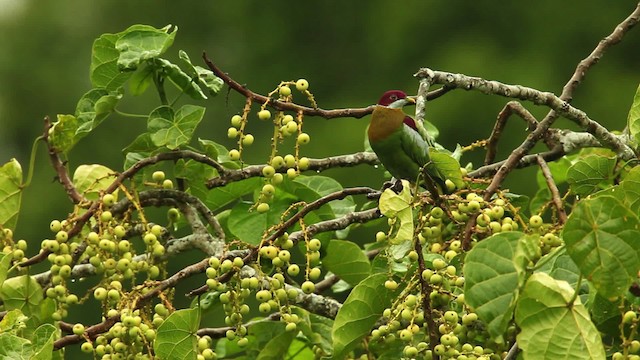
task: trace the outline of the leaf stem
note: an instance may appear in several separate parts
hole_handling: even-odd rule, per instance
[[[43,140],[45,138],[43,136],[39,136],[33,142],[30,156],[28,172],[26,180],[22,185],[22,188],[25,188],[29,186],[31,182],[33,176],[35,165],[35,160],[37,152],[37,149],[39,141]]]
[[[119,110],[114,108],[114,112],[119,115],[126,117],[139,118],[148,118],[148,115],[140,114],[135,114],[123,112]]]

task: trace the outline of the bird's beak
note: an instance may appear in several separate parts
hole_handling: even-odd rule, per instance
[[[404,99],[406,99],[408,104],[416,104],[416,98],[418,97],[414,96],[408,96]]]

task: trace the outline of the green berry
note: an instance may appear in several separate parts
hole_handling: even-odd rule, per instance
[[[319,239],[315,238],[314,238],[309,241],[308,248],[309,251],[319,251],[321,247],[321,243]]]
[[[623,315],[623,320],[621,321],[625,324],[629,324],[633,322],[637,319],[637,315],[635,311],[628,311]]]
[[[233,149],[229,151],[229,157],[232,161],[236,161],[240,159],[240,153],[237,149]]]
[[[236,267],[240,268],[244,266],[244,261],[243,259],[239,257],[235,257],[233,260],[233,265]]]
[[[178,209],[176,208],[170,208],[167,212],[167,216],[170,221],[174,222],[180,219],[180,213]]]
[[[310,162],[308,158],[307,157],[303,157],[299,159],[298,164],[298,168],[302,171],[306,170],[309,168]]]
[[[291,264],[287,269],[287,273],[292,276],[296,276],[299,274],[300,270],[299,266],[296,264]]]
[[[444,315],[444,320],[449,323],[452,324],[454,324],[458,322],[458,314],[454,311],[446,311]]]
[[[270,165],[263,166],[262,173],[264,177],[269,178],[273,177],[275,173],[275,169],[274,167]]]
[[[61,243],[63,243],[67,241],[68,239],[68,234],[66,231],[60,230],[62,231],[58,231],[56,235],[56,240]]]
[[[153,171],[152,177],[153,181],[158,182],[158,183],[164,180],[165,178],[165,173],[162,171],[155,171],[154,173]]]
[[[434,259],[432,263],[433,267],[435,270],[439,270],[444,268],[446,267],[446,263],[443,259],[437,258],[435,259]]]
[[[452,192],[456,189],[456,186],[454,182],[449,179],[446,179],[445,181],[445,185],[447,192],[451,193]]]
[[[310,141],[310,136],[306,133],[301,133],[298,135],[297,142],[300,145],[305,145],[309,143]]]
[[[232,139],[237,137],[238,135],[238,129],[234,128],[236,127],[231,127],[229,128],[228,129],[227,136]]]
[[[301,290],[306,294],[309,294],[315,291],[315,285],[313,282],[309,281],[305,281],[301,286]]]
[[[281,120],[281,125],[286,125],[290,122],[294,120],[292,115],[286,114],[288,115],[283,116]]]
[[[60,231],[62,229],[62,225],[60,221],[58,220],[53,220],[52,222],[51,220],[50,227],[51,231],[56,233]]]
[[[100,216],[101,221],[104,222],[109,222],[112,218],[112,213],[109,211],[103,211]]]
[[[287,177],[290,179],[295,179],[298,175],[298,174],[295,168],[289,168],[287,171]]]
[[[105,206],[110,207],[115,203],[116,199],[114,195],[112,194],[106,194],[102,197],[102,201]]]
[[[379,242],[386,240],[386,233],[380,231],[376,233],[376,241]]]
[[[321,273],[321,272],[320,268],[316,267],[314,268],[312,268],[309,272],[309,278],[312,280],[316,280],[320,277]]]
[[[245,146],[249,146],[253,144],[254,140],[254,136],[251,134],[245,134],[242,139],[242,144]]]
[[[263,303],[269,300],[271,300],[272,296],[271,292],[267,290],[261,290],[256,293],[256,299],[261,302]]]
[[[81,346],[81,351],[85,353],[89,353],[93,352],[94,349],[92,343],[88,342],[84,342]]]
[[[165,189],[173,189],[174,186],[172,180],[168,179],[165,179],[162,183],[162,188]]]
[[[261,120],[267,120],[271,118],[271,114],[269,110],[263,109],[258,112],[258,118]]]
[[[393,280],[389,280],[385,281],[385,287],[389,290],[396,290],[398,286],[397,282]]]
[[[291,89],[289,86],[285,85],[284,85],[279,88],[279,94],[285,97],[291,95]]]
[[[94,298],[99,301],[106,299],[107,295],[107,291],[106,289],[102,287],[99,287],[94,290]]]
[[[298,129],[298,124],[294,121],[292,121],[288,123],[283,127],[288,135],[295,133]]]
[[[260,213],[265,213],[270,210],[268,209],[270,208],[269,204],[265,203],[260,203],[256,208],[256,210]]]
[[[273,185],[269,184],[265,184],[263,187],[261,192],[266,196],[270,196],[274,195],[275,191],[275,187]]]
[[[242,118],[240,115],[233,115],[231,119],[231,125],[237,128],[241,126]]]
[[[305,79],[300,79],[296,81],[296,89],[299,91],[304,91],[308,89],[309,84],[307,80]]]
[[[543,223],[543,218],[538,215],[533,215],[529,220],[529,224],[532,228],[536,228],[540,227]]]
[[[284,167],[284,160],[282,156],[281,156],[278,155],[273,157],[270,163],[274,168],[281,168],[283,165]]]

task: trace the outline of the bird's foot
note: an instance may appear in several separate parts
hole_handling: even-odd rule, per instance
[[[385,182],[382,187],[381,191],[383,191],[387,189],[390,189],[397,194],[399,194],[403,189],[403,185],[401,180],[397,179],[393,179]]]

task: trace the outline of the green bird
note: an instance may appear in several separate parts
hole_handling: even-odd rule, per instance
[[[440,191],[446,191],[445,180],[431,159],[428,148],[434,146],[432,138],[424,139],[419,133],[414,119],[404,113],[402,109],[405,105],[414,104],[415,100],[399,90],[391,90],[384,93],[378,102],[372,114],[368,132],[368,137],[371,147],[384,167],[388,170],[391,175],[397,179],[404,179],[414,184],[419,178],[421,186],[427,182],[431,184],[434,182],[440,186]],[[425,179],[423,170],[429,179]]]

